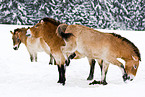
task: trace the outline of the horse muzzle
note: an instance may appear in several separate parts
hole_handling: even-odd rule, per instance
[[[12,48],[15,50],[18,50],[18,45],[16,45]]]
[[[134,75],[130,74],[131,75],[125,74],[124,73],[123,78],[124,82],[131,81],[134,79]]]
[[[14,50],[18,50],[18,47],[13,47]]]

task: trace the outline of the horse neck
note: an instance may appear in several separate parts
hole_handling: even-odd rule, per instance
[[[26,44],[27,37],[25,32],[21,32],[20,35],[20,39],[22,43]]]
[[[123,60],[127,61],[128,60],[132,59],[132,56],[137,54],[135,54],[134,50],[132,47],[129,43],[127,43],[126,41],[122,41],[121,39],[116,40],[118,42],[118,47],[117,47],[118,50],[117,51],[119,53],[120,56]],[[117,38],[116,38],[117,39]],[[122,43],[123,42],[123,43]],[[121,53],[120,53],[121,52]]]

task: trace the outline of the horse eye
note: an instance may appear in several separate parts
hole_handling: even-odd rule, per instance
[[[137,69],[137,66],[136,65],[132,66],[135,68],[133,69]]]

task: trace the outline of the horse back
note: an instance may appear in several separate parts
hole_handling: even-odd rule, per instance
[[[110,55],[114,57],[118,57],[131,55],[129,54],[132,53],[129,49],[126,48],[130,48],[127,44],[113,35],[108,33],[103,33],[101,32],[88,27],[80,25],[71,25],[69,26],[68,26],[65,32],[66,33],[71,33],[75,36],[74,37],[69,39],[72,40],[69,42],[75,43],[77,44],[75,48],[77,48],[77,50],[81,53],[85,55],[93,58],[99,57],[103,58],[101,57],[108,57]],[[126,53],[126,55],[123,54]],[[126,49],[128,50],[125,50]]]

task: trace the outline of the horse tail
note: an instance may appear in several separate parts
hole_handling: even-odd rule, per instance
[[[74,35],[71,33],[65,33],[66,29],[68,25],[66,24],[60,24],[58,27],[56,33],[57,31],[58,36],[60,36],[62,38],[66,40],[72,36]]]

